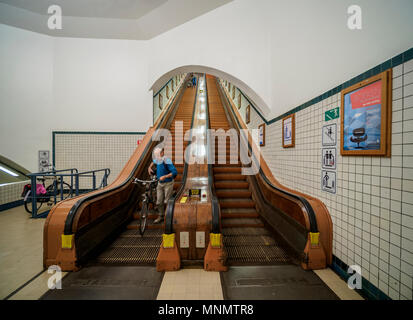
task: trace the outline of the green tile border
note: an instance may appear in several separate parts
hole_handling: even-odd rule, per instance
[[[98,135],[144,135],[147,133],[145,132],[108,132],[88,131],[52,131],[52,162],[54,167],[55,165],[55,143],[56,135],[59,134],[76,134],[83,135],[81,134]]]
[[[362,276],[362,290],[355,289],[358,293],[366,299],[371,300],[392,300],[392,299],[366,279]],[[349,266],[337,257],[333,255],[333,262],[331,267],[333,271],[339,275],[343,279],[347,282],[347,281],[350,276],[347,272]]]
[[[0,212],[3,211],[8,210],[15,207],[20,206],[24,204],[24,201],[22,200],[17,200],[15,201],[3,204],[0,205]]]
[[[243,92],[238,88],[237,88],[242,95],[248,102],[264,122],[267,126],[278,121],[289,115],[293,114],[297,112],[305,109],[333,95],[338,93],[342,90],[355,84],[361,81],[365,80],[386,70],[390,68],[396,67],[413,59],[413,48],[411,48],[406,51],[388,60],[345,82],[302,104],[286,112],[285,113],[270,120],[266,120],[264,116],[258,110],[255,106]]]

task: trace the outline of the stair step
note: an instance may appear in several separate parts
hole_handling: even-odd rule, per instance
[[[223,198],[219,199],[219,203],[222,209],[223,208],[255,208],[255,204],[251,199],[241,198],[226,198],[222,199]]]
[[[225,218],[221,219],[221,224],[222,228],[251,228],[262,228],[265,226],[264,225],[260,219],[256,218]]]
[[[231,189],[235,188],[240,189],[248,189],[249,185],[247,181],[238,180],[232,180],[230,181],[226,180],[223,180],[219,181],[215,181],[214,184],[216,189]]]
[[[213,169],[214,173],[236,173],[240,174],[241,172],[241,167],[227,167],[229,166],[215,167],[215,165]]]
[[[154,220],[148,219],[146,229],[163,229],[164,227],[164,223],[154,224],[153,223]],[[138,230],[140,225],[140,224],[139,220],[133,220],[127,227],[128,230]]]
[[[247,189],[220,189],[216,190],[216,195],[220,198],[251,198],[251,194],[253,193]]]
[[[224,218],[257,218],[260,216],[259,215],[255,208],[222,208],[221,211],[221,217]]]
[[[220,173],[218,174],[214,174],[214,177],[215,181],[221,181],[236,180],[240,181],[241,180],[246,180],[246,176],[241,174],[234,174],[230,173],[228,174]]]

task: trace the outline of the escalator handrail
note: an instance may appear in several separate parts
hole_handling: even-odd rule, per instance
[[[220,208],[218,199],[216,195],[213,178],[213,169],[210,157],[211,157],[211,149],[215,143],[215,139],[212,144],[210,135],[207,139],[209,145],[207,157],[208,161],[208,184],[211,197],[212,207],[212,233],[216,234],[221,232],[220,227]],[[206,98],[206,128],[210,128],[209,109],[208,88],[207,81],[205,78]]]
[[[279,192],[295,199],[301,202],[304,208],[309,220],[310,228],[310,233],[317,233],[318,229],[317,222],[314,210],[308,200],[301,196],[292,193],[282,189],[274,185],[268,178],[265,174],[259,165],[259,172],[261,177],[267,184],[269,186],[273,189]],[[231,112],[238,125],[238,129],[242,128],[241,124],[233,109],[229,100],[226,94],[222,94],[225,96]],[[248,143],[248,147],[251,154],[257,163],[257,161],[254,153],[252,150],[252,146],[247,138]],[[219,82],[216,79],[216,82],[220,87],[222,91],[223,89]]]
[[[187,177],[188,165],[185,159],[185,153],[184,156],[184,162],[185,160],[184,168],[181,185],[175,195],[171,196],[169,200],[168,200],[165,217],[165,234],[173,234],[173,223],[174,209],[176,200],[180,197],[184,189],[186,182]],[[193,109],[192,119],[190,128],[192,129],[194,121],[195,115],[195,110],[197,101],[199,78],[196,84],[196,91]],[[189,148],[192,141],[192,131],[185,152]]]
[[[134,179],[134,174],[141,165],[145,158],[149,149],[154,141],[152,141],[147,143],[147,144],[139,159],[132,170],[128,178],[126,179],[120,184],[112,188],[103,190],[100,192],[95,193],[91,195],[87,195],[81,198],[73,205],[68,214],[66,218],[64,229],[64,234],[69,235],[73,233],[72,229],[73,227],[74,220],[79,209],[85,202],[89,201],[106,194],[120,189],[130,182],[133,177]],[[166,119],[165,119],[168,113],[167,110],[162,116],[161,120],[158,123],[156,129],[159,129],[161,125]],[[175,104],[177,98],[180,94],[177,93],[171,102],[170,107],[174,106],[176,109],[179,105]],[[185,89],[184,85],[186,82],[185,80],[180,90]]]

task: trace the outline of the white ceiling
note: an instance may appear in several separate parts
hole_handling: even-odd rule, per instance
[[[58,5],[62,8],[64,15],[74,17],[108,18],[121,19],[138,19],[161,5],[167,2],[167,0],[0,0],[0,1],[9,5],[24,9],[41,15],[46,15],[50,5]]]
[[[234,0],[0,0],[0,23],[54,36],[90,38],[101,38],[147,40],[165,32],[195,18]],[[48,16],[48,8],[52,5],[58,5],[62,8],[63,20],[63,30],[49,30],[47,26]]]

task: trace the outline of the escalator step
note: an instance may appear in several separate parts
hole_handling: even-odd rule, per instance
[[[242,245],[240,246],[230,246],[226,247],[227,252],[228,256],[228,262],[231,264],[235,264],[239,263],[244,264],[287,264],[291,263],[289,256],[281,247],[277,246],[261,246],[263,245],[249,246]]]

